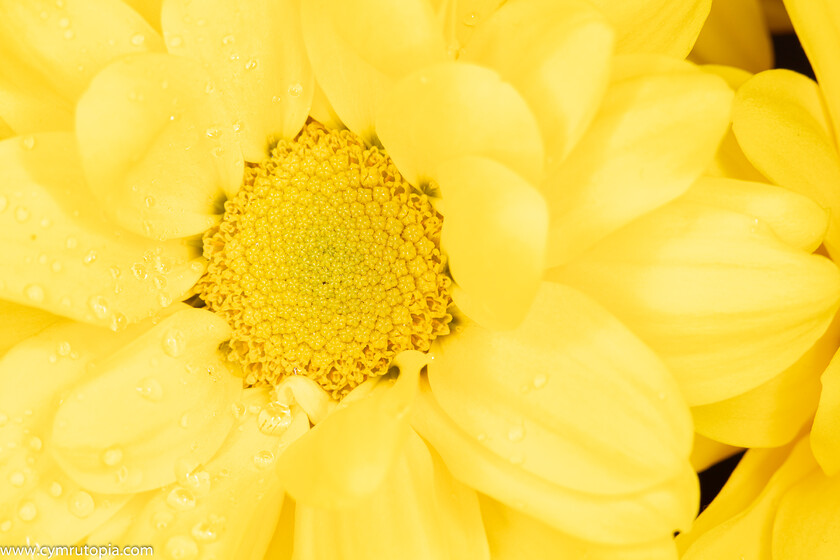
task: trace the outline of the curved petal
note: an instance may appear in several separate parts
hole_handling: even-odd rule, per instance
[[[536,0],[528,2],[507,3],[477,27],[460,60],[484,65],[498,72],[504,80],[514,85],[531,108],[540,126],[549,162],[562,159],[573,147],[595,114],[608,83],[613,43],[613,31],[601,15],[587,2],[579,0]]]
[[[0,21],[0,49],[3,53],[4,61],[17,59],[35,75],[67,101],[74,102],[86,88],[95,74],[112,61],[124,55],[135,53],[163,51],[163,44],[159,35],[133,10],[118,0],[64,0],[60,2],[41,0],[26,1],[14,0],[1,0],[0,8],[3,17]]]
[[[837,59],[836,54],[840,48],[840,6],[832,0],[785,0],[784,5],[813,68],[821,89],[825,92],[825,98],[828,109],[833,118],[835,134],[839,132],[840,118],[840,64]]]
[[[204,265],[196,250],[181,242],[154,242],[117,228],[102,219],[97,209],[90,206],[91,196],[83,177],[75,141],[69,133],[52,133],[0,141],[0,220],[5,258],[0,267],[0,292],[3,298],[90,323],[118,328],[151,315],[185,294],[202,274]]]
[[[616,29],[617,37],[617,52],[622,53],[660,53],[682,58],[689,53],[708,15],[712,4],[712,0],[689,0],[681,2],[675,2],[667,0],[589,0],[600,9]]]
[[[116,223],[138,234],[157,239],[183,237],[200,233],[218,221],[224,195],[234,193],[241,184],[243,172],[242,156],[219,92],[205,87],[209,82],[204,73],[187,59],[168,55],[148,54],[122,58],[97,75],[77,106],[76,129],[83,166],[92,191],[103,209]]]
[[[398,558],[408,560],[490,560],[475,492],[453,479],[440,460],[415,433],[411,432],[394,467],[378,489],[351,507],[332,511],[297,504],[295,513],[294,558],[313,560],[354,560],[364,558]]]
[[[822,387],[811,433],[811,444],[813,453],[823,470],[829,475],[836,475],[840,470],[840,419],[837,415],[840,411],[840,353],[836,353],[820,377]]]
[[[594,121],[567,159],[549,170],[543,187],[549,206],[551,221],[549,238],[548,265],[555,266],[564,263],[620,227],[682,194],[710,163],[727,128],[732,92],[720,78],[701,72],[687,64],[660,58],[636,58],[628,61],[635,70],[614,80]]]
[[[542,175],[543,148],[538,126],[533,114],[518,92],[491,70],[470,64],[447,63],[426,68],[403,79],[389,92],[377,114],[376,127],[379,137],[400,171],[411,184],[420,185],[436,179],[440,163],[450,158],[468,155],[494,159],[534,184],[538,184]]]
[[[288,492],[295,500],[299,508],[305,505],[326,509],[333,509],[350,506],[374,492],[388,475],[409,434],[407,415],[416,392],[419,371],[427,358],[418,352],[412,351],[398,355],[398,364],[403,364],[400,375],[396,382],[384,380],[360,386],[357,391],[376,383],[371,393],[358,399],[345,400],[339,408],[291,446],[278,460],[278,468]]]
[[[447,0],[429,0],[435,11],[436,17],[443,29],[448,53],[452,58],[457,58],[464,46],[468,44],[477,27],[487,20],[499,7],[505,4],[506,0],[461,0],[454,2]]]
[[[840,273],[830,260],[796,250],[781,242],[768,226],[752,216],[681,200],[676,201],[622,228],[569,265],[549,272],[549,278],[578,287],[608,308],[661,357],[677,379],[689,404],[695,406],[730,398],[762,384],[792,365],[826,330],[840,302]]]
[[[674,528],[687,528],[695,515],[699,498],[696,475],[688,465],[677,477],[637,493],[612,495],[598,495],[585,493],[552,483],[523,469],[518,463],[495,454],[474,436],[462,430],[437,404],[427,384],[421,382],[421,394],[416,403],[411,425],[438,451],[455,478],[519,511],[571,535],[587,540],[610,544],[642,543],[672,536]]]
[[[106,493],[135,492],[157,488],[175,480],[175,463],[185,461],[204,462],[219,449],[234,420],[229,408],[241,391],[241,380],[229,374],[223,356],[217,350],[218,345],[229,336],[230,330],[223,320],[205,310],[187,309],[174,314],[116,353],[95,365],[100,374],[70,391],[56,412],[51,441],[53,455],[70,477],[87,488]]]
[[[770,33],[764,21],[760,0],[728,0],[713,2],[709,14],[692,50],[690,58],[697,63],[713,63],[740,68],[756,73],[773,67],[773,49]]]
[[[122,0],[145,18],[144,19],[156,30],[160,32],[161,30],[161,13],[162,5],[164,0]]]
[[[706,436],[725,443],[742,447],[776,447],[791,441],[811,419],[820,397],[819,373],[826,368],[840,342],[840,320],[836,319],[825,335],[795,363],[784,371],[758,387],[729,399],[693,408],[692,412],[696,431]],[[815,442],[812,432],[812,447]]]
[[[588,560],[677,560],[677,552],[672,538],[667,537],[655,542],[640,545],[618,546],[611,546],[585,541],[563,533],[486,496],[481,496],[480,501],[482,514],[486,528],[493,560],[518,560],[524,558],[531,560],[554,560],[558,558],[584,558]]]
[[[759,171],[777,184],[808,196],[832,213],[825,244],[832,255],[840,250],[840,192],[835,186],[840,183],[840,162],[822,96],[816,83],[800,74],[785,70],[771,70],[757,75],[748,81],[738,90],[733,107],[733,130],[746,156]]]
[[[12,347],[22,341],[38,333],[60,320],[59,316],[31,307],[0,300],[0,357]]]
[[[22,135],[45,131],[71,130],[73,126],[73,107],[71,102],[65,99],[32,69],[25,66],[22,62],[4,56],[0,61],[0,116],[10,129],[8,136]]]
[[[242,3],[224,0],[165,0],[161,20],[169,53],[191,57],[201,62],[227,105],[238,133],[245,159],[252,162],[262,161],[267,155],[270,137],[276,135],[290,140],[299,132],[307,117],[314,90],[313,77],[306,55],[301,29],[298,0],[248,0]]]
[[[283,481],[274,468],[274,463],[290,443],[305,433],[310,428],[306,416],[299,411],[292,412],[282,431],[265,430],[261,421],[264,411],[271,406],[271,391],[265,388],[245,389],[241,403],[245,410],[221,447],[205,465],[194,463],[181,470],[178,483],[159,490],[132,521],[130,528],[120,539],[121,544],[149,543],[170,558],[234,558],[246,560],[263,559],[283,503]]]
[[[690,447],[691,431],[687,408],[668,372],[651,352],[611,316],[574,289],[545,282],[525,322],[513,332],[496,332],[472,324],[460,325],[454,336],[443,338],[435,359],[429,366],[429,383],[435,398],[448,417],[490,451],[517,464],[526,471],[553,484],[592,494],[607,495],[639,491],[677,475],[685,466]]]
[[[811,560],[830,560],[835,558],[840,547],[840,532],[838,532],[837,509],[840,502],[840,477],[827,475],[818,470],[791,488],[780,501],[772,533],[772,553],[774,558],[799,558]]]
[[[370,141],[377,135],[374,125],[378,108],[384,96],[396,81],[418,69],[444,60],[446,55],[442,31],[435,21],[431,6],[424,0],[403,0],[397,3],[386,0],[310,0],[301,4],[301,13],[306,47],[316,78],[338,115],[350,130]]]
[[[506,167],[486,158],[466,156],[440,163],[437,178],[444,193],[445,215],[441,245],[448,258],[452,276],[457,285],[452,296],[464,313],[485,326],[496,328],[513,328],[525,317],[536,293],[543,272],[546,234],[548,226],[547,208],[541,194],[530,184]]]
[[[698,473],[707,469],[719,462],[741,451],[741,449],[714,441],[705,437],[700,434],[695,433],[691,457],[690,460],[693,467]]]

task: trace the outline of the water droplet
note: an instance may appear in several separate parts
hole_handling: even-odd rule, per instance
[[[29,501],[22,504],[18,511],[18,515],[22,521],[31,521],[37,517],[38,511],[36,506],[33,502]]]
[[[9,479],[10,483],[14,486],[19,488],[23,486],[25,482],[25,475],[18,471],[17,471],[10,474]]]
[[[88,303],[90,308],[98,319],[104,319],[108,317],[109,311],[108,304],[104,297],[100,296],[94,296],[90,298]]]
[[[216,127],[210,127],[205,130],[206,137],[210,138],[215,138],[220,134],[220,130]]]
[[[97,256],[96,251],[92,250],[87,253],[83,259],[83,263],[86,265],[90,265],[91,264],[96,260]]]
[[[65,245],[67,249],[74,249],[78,246],[78,242],[76,238],[71,236],[66,239]]]
[[[30,216],[29,210],[24,207],[20,206],[15,209],[15,218],[18,222],[22,223],[28,220]]]
[[[24,292],[27,298],[36,303],[40,303],[44,301],[45,297],[45,293],[43,288],[39,285],[35,284],[30,284],[25,288]]]
[[[178,511],[185,511],[194,508],[195,504],[195,499],[192,493],[187,489],[180,487],[176,487],[167,496],[166,501],[172,508]]]
[[[50,495],[57,498],[61,496],[63,492],[63,488],[61,484],[56,481],[51,484],[49,490]]]
[[[262,469],[266,468],[274,462],[275,458],[274,454],[270,451],[264,450],[257,453],[253,456],[253,462],[256,467]]]
[[[52,225],[52,221],[49,217],[44,217],[40,222],[40,226],[45,229],[50,227]]]
[[[141,33],[137,33],[131,37],[131,44],[135,46],[140,46],[144,44],[145,40],[145,36]]]
[[[171,357],[178,357],[184,352],[186,341],[184,334],[179,330],[175,329],[171,329],[166,332],[162,341],[162,347],[165,354]]]
[[[162,290],[166,287],[167,283],[167,280],[165,276],[159,275],[154,275],[153,280],[155,285],[158,290]]]
[[[249,59],[245,66],[246,71],[247,70],[253,70],[257,68],[258,66],[258,61],[259,60],[251,58],[253,59]]]
[[[152,522],[155,528],[159,530],[165,529],[174,518],[174,515],[170,512],[166,511],[162,511],[154,514],[152,518]]]
[[[180,47],[183,43],[183,40],[181,36],[176,35],[169,38],[168,43],[169,46],[176,48]]]
[[[508,439],[513,442],[518,442],[524,439],[525,432],[524,427],[520,426],[515,426],[510,428],[508,432]]]
[[[131,266],[131,271],[134,276],[139,280],[144,280],[148,277],[148,273],[143,265],[138,263],[136,263]]]
[[[245,414],[246,410],[244,404],[240,402],[236,402],[231,405],[232,412],[235,418],[241,418]]]
[[[271,402],[260,410],[257,420],[260,431],[268,435],[277,435],[283,432],[290,424],[292,420],[292,415],[289,406],[278,402]]]
[[[152,377],[146,377],[141,380],[136,388],[141,397],[153,402],[157,402],[161,400],[163,396],[163,388],[158,380]]]
[[[170,538],[166,543],[164,550],[165,556],[173,560],[191,560],[198,557],[198,547],[194,540],[188,537],[179,535]]]
[[[228,35],[222,38],[222,44],[225,45],[229,45],[234,43],[236,38],[232,35]]]
[[[151,196],[147,196],[144,200],[146,207],[150,208],[154,206],[155,206],[156,202],[155,198]]]
[[[465,26],[472,27],[476,26],[478,22],[478,14],[475,12],[471,12],[463,18],[462,22]]]
[[[58,24],[60,28],[65,29],[69,27],[70,23],[69,19],[65,17],[64,17],[60,19],[59,18]]]
[[[33,436],[29,441],[29,448],[34,451],[39,451],[42,449],[43,443],[41,439],[37,436]]]
[[[102,454],[101,459],[104,464],[112,467],[118,465],[123,459],[123,452],[120,448],[116,447],[112,447],[105,450]]]
[[[191,531],[192,534],[195,539],[201,542],[214,542],[218,537],[218,532],[214,526],[206,521],[201,521],[194,526]]]
[[[301,83],[291,84],[288,88],[288,92],[290,96],[296,97],[300,96],[303,91],[303,87]]]
[[[67,341],[63,341],[58,344],[57,353],[61,356],[65,357],[69,355],[72,350],[71,344]]]
[[[7,532],[11,529],[12,523],[10,520],[6,520],[1,523],[0,524],[0,528],[3,532]]]
[[[36,142],[35,138],[32,136],[27,135],[27,136],[22,137],[21,142],[22,145],[26,150],[30,150],[34,149]]]
[[[181,417],[179,421],[179,423],[180,427],[185,429],[189,427],[190,421],[188,413],[184,413]]]
[[[95,508],[95,504],[91,495],[84,491],[79,491],[70,498],[69,505],[69,511],[75,516],[81,518],[85,518],[91,515]]]
[[[69,29],[65,31],[63,35],[65,39],[70,40],[74,38],[75,34],[73,30]]]
[[[544,374],[537,374],[533,380],[533,385],[536,389],[540,389],[546,385],[548,381],[548,377]]]

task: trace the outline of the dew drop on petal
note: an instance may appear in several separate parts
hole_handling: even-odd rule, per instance
[[[254,465],[258,468],[263,469],[268,467],[274,462],[275,458],[274,454],[270,451],[264,450],[255,454],[253,458]]]
[[[257,420],[260,431],[268,435],[277,435],[281,433],[291,424],[292,418],[291,410],[289,406],[278,402],[271,402],[260,410],[258,416]]]
[[[90,308],[93,312],[96,318],[100,319],[104,319],[108,317],[109,311],[108,304],[104,297],[100,296],[94,296],[90,298],[88,303]]]
[[[37,284],[30,284],[25,288],[24,292],[27,298],[36,303],[40,303],[44,301],[45,297],[45,293],[43,288]]]
[[[194,540],[189,537],[179,535],[170,538],[166,543],[164,550],[166,557],[172,560],[191,560],[197,558],[199,552],[198,547]]]
[[[154,514],[152,518],[152,523],[155,528],[159,530],[165,529],[174,518],[174,515],[170,512],[166,511],[162,511]]]
[[[548,377],[544,374],[539,374],[534,377],[533,381],[533,385],[536,389],[540,389],[546,385],[548,381]]]
[[[21,520],[26,521],[31,521],[37,517],[38,511],[36,506],[33,502],[29,501],[21,505],[18,511],[18,515]]]
[[[218,537],[218,533],[213,525],[206,521],[202,521],[193,526],[191,533],[195,539],[201,542],[214,542]]]
[[[121,449],[117,447],[112,447],[105,450],[102,454],[101,458],[103,463],[107,466],[115,466],[122,462],[123,457],[123,453]]]
[[[195,505],[195,499],[192,493],[187,489],[180,487],[175,487],[168,495],[166,499],[167,504],[177,511],[184,511],[192,509]]]
[[[30,216],[29,210],[24,207],[20,206],[15,209],[15,218],[18,222],[22,223],[28,220]]]
[[[511,427],[508,433],[508,439],[513,442],[518,442],[524,439],[525,432],[523,427],[519,426]]]
[[[36,142],[34,136],[24,136],[21,140],[22,145],[25,149],[30,150],[34,149]]]
[[[135,46],[142,46],[145,41],[145,36],[141,33],[137,33],[131,37],[131,44]]]
[[[91,515],[95,508],[95,504],[91,495],[84,491],[79,491],[71,497],[68,506],[71,513],[75,516],[81,518],[85,518]]]
[[[9,482],[14,486],[18,488],[22,487],[25,482],[25,475],[18,471],[14,471],[16,472],[11,473],[9,477]]]
[[[157,402],[161,400],[163,396],[163,388],[158,380],[152,377],[146,377],[141,380],[136,388],[141,397],[153,402]]]
[[[303,90],[303,86],[299,83],[294,83],[289,86],[288,91],[289,95],[296,97],[300,96]]]
[[[49,490],[50,495],[56,498],[60,497],[63,492],[63,488],[61,484],[56,481],[51,484]]]

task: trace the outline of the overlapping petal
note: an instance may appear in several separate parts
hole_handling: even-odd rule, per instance
[[[431,5],[424,0],[406,0],[396,3],[385,0],[315,0],[302,3],[301,10],[304,38],[307,50],[316,78],[338,115],[349,129],[369,141],[375,138],[377,132],[374,125],[378,108],[386,94],[397,80],[424,66],[442,61],[447,57],[442,30],[435,20]]]
[[[579,288],[607,307],[660,356],[675,375],[690,405],[706,404],[737,395],[764,383],[794,363],[826,330],[836,310],[840,296],[840,275],[835,265],[827,259],[792,248],[780,241],[770,227],[752,216],[679,199],[616,232],[569,265],[552,271],[549,277]]]
[[[566,262],[621,226],[681,195],[709,164],[728,125],[732,93],[723,81],[700,71],[688,64],[661,57],[624,58],[591,126],[566,160],[549,169],[542,189],[548,201],[551,218],[548,257],[549,267]],[[685,142],[686,133],[691,135],[692,141]]]
[[[224,0],[168,0],[163,4],[162,24],[169,53],[191,57],[202,64],[227,105],[241,141],[245,159],[257,163],[266,157],[270,137],[275,135],[288,139],[294,138],[306,120],[314,90],[313,74],[306,56],[300,23],[299,2],[295,0],[252,0],[234,3]]]
[[[760,0],[728,0],[713,2],[709,14],[693,48],[690,58],[697,63],[710,63],[726,65],[744,69],[754,73],[773,68],[773,49],[770,33],[764,21]]]
[[[215,90],[206,74],[188,59],[168,55],[148,54],[122,58],[98,74],[78,104],[76,115],[76,129],[83,166],[91,189],[102,207],[114,222],[138,234],[157,239],[177,238],[201,233],[219,220],[224,196],[233,194],[241,184],[243,172],[242,154],[220,94]]]
[[[790,489],[780,501],[773,528],[772,541],[772,558],[819,560],[829,560],[836,557],[837,552],[840,548],[840,532],[838,532],[838,501],[840,501],[840,477],[830,476],[817,470]]]
[[[836,475],[840,470],[840,419],[838,415],[840,411],[840,354],[835,354],[823,372],[821,378],[821,390],[810,438],[813,453],[823,470],[829,475]],[[835,343],[834,348],[838,348]]]
[[[120,328],[126,323],[145,318],[184,296],[203,272],[204,266],[196,250],[180,242],[153,242],[109,224],[91,204],[91,194],[85,183],[75,141],[69,133],[53,133],[8,139],[0,143],[0,220],[5,258],[0,267],[0,295],[5,299],[90,323]]]
[[[60,316],[31,307],[0,300],[0,355],[4,354],[7,350],[22,341],[40,332],[47,327],[60,320]]]

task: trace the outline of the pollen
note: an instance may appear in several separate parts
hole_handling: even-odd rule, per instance
[[[450,282],[440,248],[442,220],[427,195],[405,181],[383,149],[366,146],[361,138],[346,130],[332,130],[310,120],[294,140],[279,142],[265,162],[247,167],[243,187],[226,203],[223,221],[204,235],[204,252],[209,268],[196,287],[207,307],[224,318],[234,331],[226,347],[228,358],[242,365],[248,384],[275,384],[289,375],[307,375],[338,399],[367,379],[386,374],[394,357],[403,350],[427,351],[435,338],[449,333]]]

